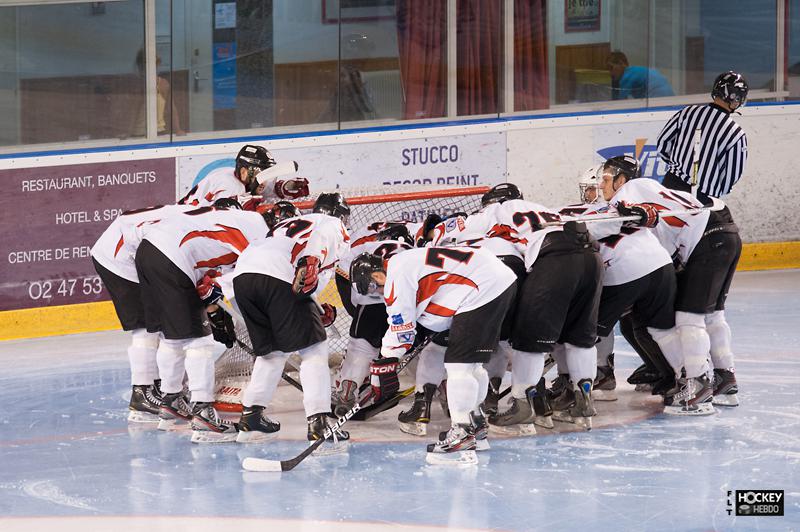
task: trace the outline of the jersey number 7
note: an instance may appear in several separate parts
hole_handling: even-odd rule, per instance
[[[426,265],[432,266],[438,268],[444,268],[444,258],[448,258],[462,263],[467,264],[475,253],[473,252],[461,251],[456,249],[448,248],[430,248],[426,255]]]

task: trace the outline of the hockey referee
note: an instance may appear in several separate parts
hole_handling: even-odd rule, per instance
[[[719,198],[729,193],[742,174],[747,157],[747,142],[745,133],[730,115],[745,104],[748,92],[748,85],[741,74],[730,71],[720,74],[715,80],[711,93],[712,103],[701,105],[689,105],[671,117],[659,135],[657,145],[658,155],[669,165],[662,185],[672,189],[690,192],[706,205],[711,203],[710,197]]]

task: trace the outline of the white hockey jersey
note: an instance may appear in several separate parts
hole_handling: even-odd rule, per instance
[[[194,186],[179,202],[181,204],[200,206],[205,206],[212,205],[216,199],[243,196],[246,192],[246,186],[234,176],[234,170],[230,167],[222,167],[212,171]]]
[[[479,213],[465,218],[460,216],[446,220],[435,227],[432,241],[429,243],[429,247],[466,246],[486,249],[496,256],[514,256],[524,259],[524,251],[527,247],[528,240],[514,228],[501,224],[495,224],[486,232],[487,218]]]
[[[355,257],[362,253],[368,253],[375,254],[385,258],[413,248],[405,242],[390,240],[379,241],[375,240],[367,240],[363,237],[360,239],[353,238],[350,247],[339,262],[337,268],[342,270],[343,273],[349,276],[350,266]],[[355,305],[360,305],[383,304],[384,300],[381,294],[375,294],[361,295],[355,288],[351,286],[351,302]]]
[[[516,281],[515,274],[489,251],[465,247],[414,248],[389,258],[384,293],[388,316],[389,328],[382,341],[381,354],[386,357],[402,355],[413,344],[417,322],[433,332],[449,330],[454,315],[476,309],[494,300]]]
[[[149,226],[144,235],[144,239],[149,241],[197,284],[209,269],[215,269],[223,273],[233,267],[242,252],[252,243],[266,238],[268,230],[266,223],[261,215],[255,212],[238,210],[221,210],[210,207],[200,207],[169,218],[157,224]]]
[[[586,223],[589,233],[600,243],[600,253],[604,266],[603,286],[616,286],[639,279],[671,262],[670,256],[653,233],[645,228],[635,228],[624,227],[620,221]],[[609,205],[601,203],[597,204],[571,205],[558,211],[565,216],[579,216],[583,214],[605,213],[609,211]]]
[[[323,289],[332,275],[334,267],[347,250],[350,238],[346,229],[340,219],[322,213],[312,213],[282,221],[273,228],[272,236],[253,244],[241,256],[234,270],[233,277],[246,273],[256,273],[270,276],[293,284],[297,263],[302,257],[313,256],[320,260],[320,271],[318,285],[318,290]]]
[[[113,273],[127,280],[138,283],[139,281],[134,262],[136,252],[146,230],[150,225],[155,224],[173,215],[194,209],[194,207],[185,205],[165,205],[127,211],[118,216],[102,234],[91,249],[91,256],[100,264]]]
[[[661,244],[670,256],[677,254],[683,264],[687,262],[697,243],[705,232],[710,213],[706,210],[697,213],[678,216],[661,217],[653,231]],[[616,192],[610,203],[614,207],[623,201],[629,204],[636,203],[647,203],[656,207],[659,211],[670,210],[681,210],[699,208],[704,207],[697,199],[686,193],[669,189],[652,179],[642,178],[629,181]]]

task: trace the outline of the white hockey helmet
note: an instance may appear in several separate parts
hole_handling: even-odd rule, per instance
[[[579,184],[580,196],[582,203],[589,204],[598,202],[600,198],[600,193],[599,189],[600,179],[599,177],[602,173],[602,165],[589,168],[582,172],[579,177]]]

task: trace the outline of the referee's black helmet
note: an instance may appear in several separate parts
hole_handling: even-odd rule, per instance
[[[749,88],[747,82],[741,74],[732,71],[728,71],[721,74],[717,77],[713,85],[711,93],[712,98],[719,98],[724,101],[730,106],[731,110],[734,110],[745,105]]]

